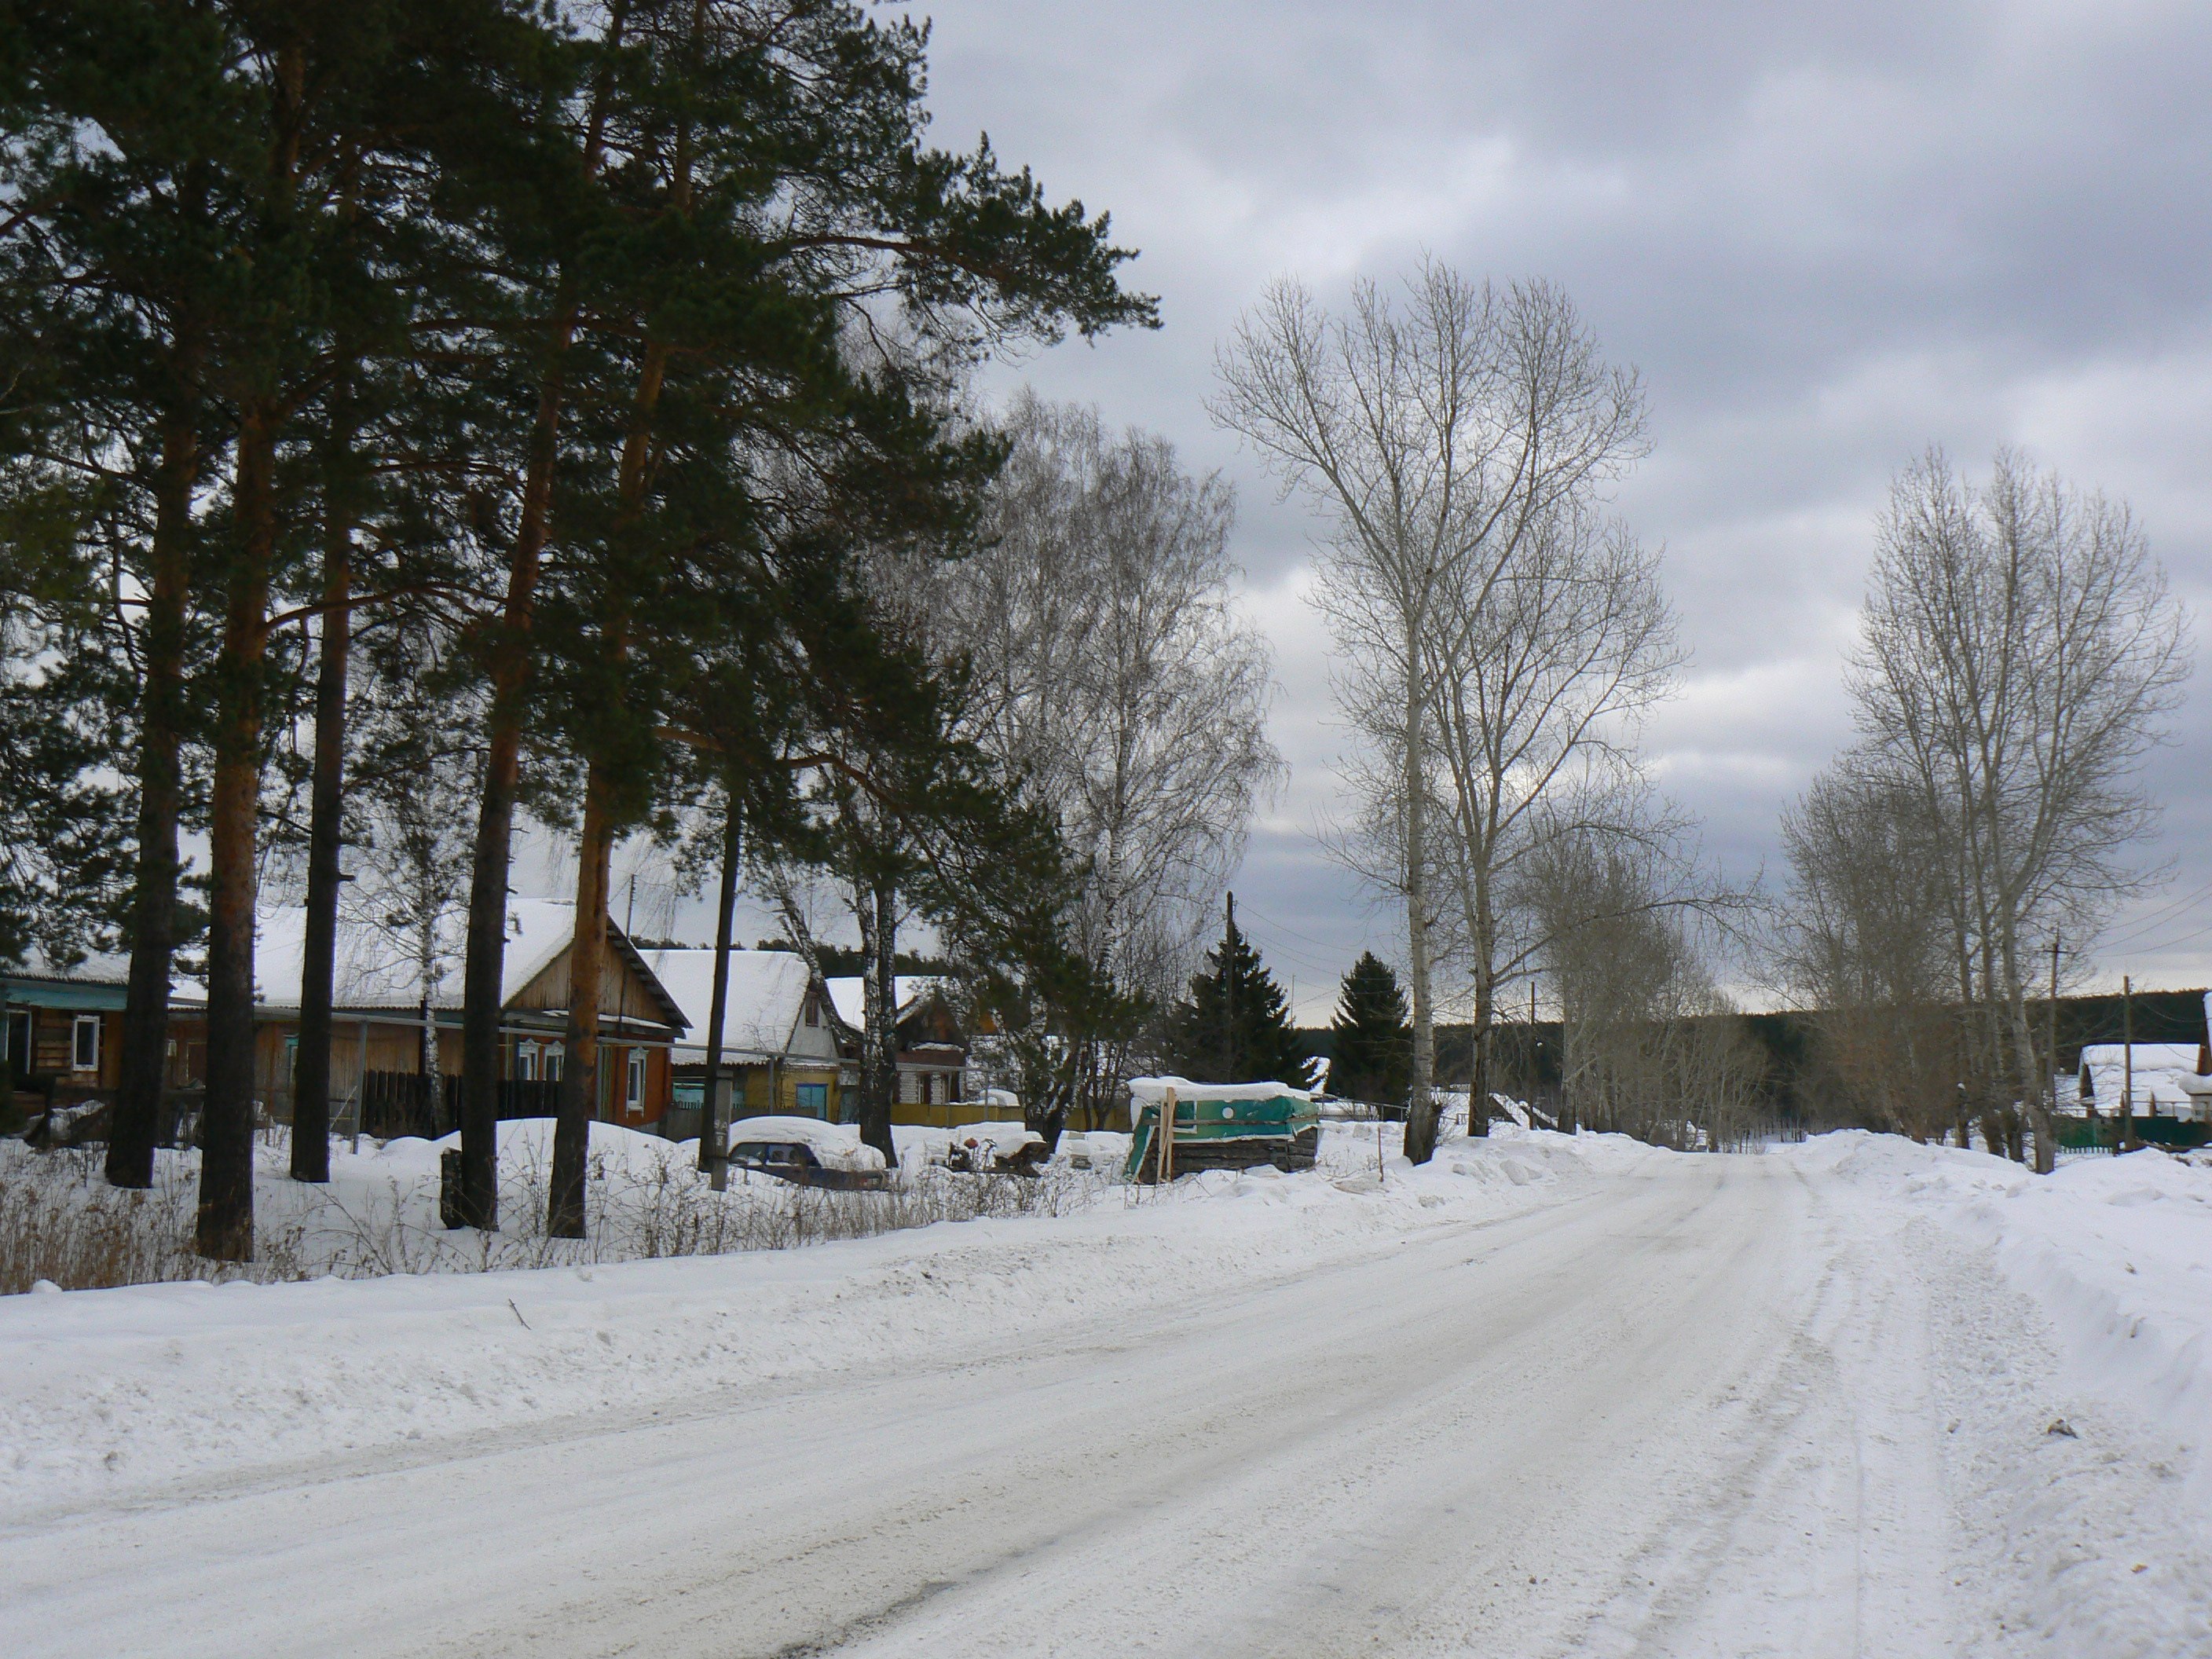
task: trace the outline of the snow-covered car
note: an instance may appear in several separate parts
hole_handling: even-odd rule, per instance
[[[816,1119],[787,1116],[763,1116],[738,1120],[731,1126],[728,1159],[732,1166],[759,1171],[800,1184],[827,1188],[855,1188],[880,1187],[887,1182],[885,1163],[880,1152],[860,1142],[856,1127],[826,1123]]]

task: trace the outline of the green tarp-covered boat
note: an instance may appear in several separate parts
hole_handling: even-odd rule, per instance
[[[1225,1085],[1194,1083],[1179,1077],[1133,1079],[1129,1084],[1133,1139],[1124,1177],[1148,1184],[1203,1169],[1243,1169],[1267,1164],[1285,1171],[1311,1169],[1316,1158],[1320,1113],[1307,1091],[1277,1083]]]

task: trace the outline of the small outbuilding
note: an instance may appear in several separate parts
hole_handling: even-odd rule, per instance
[[[2094,1043],[2083,1047],[2076,1080],[2081,1111],[2105,1117],[2120,1113],[2124,1102],[2131,1115],[2170,1117],[2185,1121],[2212,1121],[2212,1060],[2203,1045],[2182,1042]]]

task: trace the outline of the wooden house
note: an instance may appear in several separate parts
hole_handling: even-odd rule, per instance
[[[840,1041],[828,991],[794,951],[733,950],[730,953],[722,1054],[726,1120],[774,1114],[842,1121],[846,1100],[840,1076]],[[696,1133],[704,1098],[706,1046],[711,1009],[715,951],[710,948],[672,948],[644,952],[645,963],[682,1009],[688,1031],[672,1051],[675,1077],[670,1132],[684,1137]]]
[[[127,987],[127,960],[100,956],[66,970],[34,957],[21,971],[0,972],[0,1064],[10,1075],[12,1086],[64,1106],[110,1097],[119,1081],[122,1022]]]
[[[342,923],[335,975],[331,1080],[334,1127],[374,1133],[445,1133],[456,1122],[462,1051],[461,962],[444,963],[430,985],[398,943],[378,930]],[[550,1115],[563,1066],[574,908],[559,902],[519,901],[511,905],[502,977],[502,1116]],[[672,1097],[670,1051],[684,1030],[684,1014],[617,924],[609,921],[609,964],[602,987],[597,1117],[641,1129],[658,1125]],[[305,912],[293,908],[265,912],[256,927],[256,1093],[264,1109],[280,1121],[290,1118],[304,950]],[[203,1085],[204,1076],[205,993],[195,986],[181,990],[173,1003],[170,1027],[171,1085],[185,1091]],[[434,1073],[443,1079],[434,1097],[428,1082]]]
[[[937,975],[902,975],[897,978],[897,1080],[892,1116],[895,1123],[939,1127],[999,1114],[979,1103],[980,1088],[969,1066],[969,1039],[950,984]],[[845,1085],[856,1097],[863,1018],[863,985],[858,975],[830,979],[825,984],[837,1017]]]

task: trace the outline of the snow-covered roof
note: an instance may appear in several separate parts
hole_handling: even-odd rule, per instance
[[[864,1025],[863,981],[860,975],[830,977],[824,981],[838,1019],[856,1031]],[[898,975],[895,982],[898,1016],[903,1018],[920,999],[933,990],[950,988],[951,981],[941,975]]]
[[[333,1001],[340,1008],[416,1008],[424,991],[418,965],[404,945],[385,931],[341,919],[337,930]],[[502,958],[501,1002],[510,1000],[573,940],[575,920],[573,903],[520,898],[510,901],[507,942]],[[304,968],[306,912],[303,905],[264,911],[257,918],[256,991],[258,999],[275,1006],[296,1006]],[[464,953],[456,948],[440,963],[441,972],[428,1000],[435,1009],[457,1011],[463,1004]]]
[[[341,918],[337,932],[333,1002],[339,1010],[416,1010],[423,1000],[421,973],[410,951],[387,932]],[[573,941],[575,907],[566,901],[511,899],[502,963],[501,1003],[511,1001]],[[296,1008],[304,970],[306,912],[302,905],[264,909],[256,918],[255,989],[257,1001],[274,1009]],[[463,1006],[464,963],[461,950],[453,947],[441,963],[441,972],[428,1000],[434,1009],[454,1012]],[[173,995],[179,1004],[203,1005],[206,994],[201,986],[179,984]],[[620,927],[610,921],[610,939],[621,948]]]
[[[1197,1098],[1210,1101],[1271,1100],[1286,1097],[1297,1100],[1310,1100],[1310,1091],[1278,1082],[1233,1084],[1198,1083],[1181,1077],[1164,1076],[1131,1078],[1127,1086],[1133,1100],[1152,1104],[1162,1101],[1169,1090],[1173,1089],[1179,1102]]]
[[[2199,1046],[2193,1043],[2087,1044],[2082,1048],[2081,1071],[2084,1097],[2103,1110],[2117,1109],[2125,1088],[2130,1046],[2132,1050],[2132,1098],[2135,1105],[2183,1106],[2203,1086],[2198,1073]]]
[[[130,958],[126,953],[90,953],[72,968],[58,967],[40,950],[34,946],[27,953],[20,968],[9,969],[0,963],[0,979],[59,981],[79,984],[119,986],[127,984]]]
[[[723,1050],[733,1060],[745,1055],[777,1055],[789,1052],[805,1007],[811,977],[804,958],[789,951],[734,950],[730,953]],[[678,1058],[689,1060],[694,1048],[702,1059],[711,1009],[715,951],[709,947],[651,950],[641,953],[649,968],[683,1010],[689,1026],[688,1041]]]

